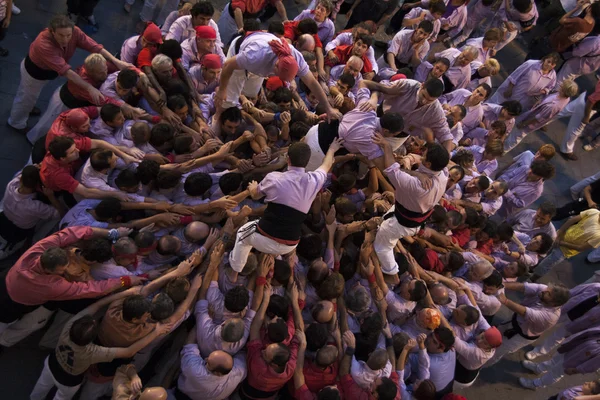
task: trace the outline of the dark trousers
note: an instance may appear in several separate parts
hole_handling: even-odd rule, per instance
[[[68,13],[78,15],[82,17],[88,17],[92,15],[95,7],[98,3],[98,0],[67,0]]]
[[[410,10],[405,10],[401,8],[394,15],[390,20],[388,28],[386,29],[386,33],[390,34],[394,34],[398,32],[402,27],[402,22],[405,16]],[[419,1],[413,0],[408,0],[403,3],[406,4],[411,4]]]
[[[579,200],[568,203],[564,206],[557,209],[556,215],[551,220],[556,221],[562,220],[571,216],[579,215],[579,213],[588,209],[589,209],[588,202],[584,199],[579,199]]]

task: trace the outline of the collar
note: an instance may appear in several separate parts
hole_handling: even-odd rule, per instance
[[[288,172],[304,173],[305,172],[305,168],[301,167],[296,167],[288,165]]]

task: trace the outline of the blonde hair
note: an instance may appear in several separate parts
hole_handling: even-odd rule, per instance
[[[97,53],[96,53],[88,55],[84,61],[84,65],[87,71],[88,70],[95,69],[99,67],[106,66],[106,62],[105,58],[101,55]]]
[[[500,65],[498,61],[493,58],[489,58],[484,64],[485,68],[486,66],[490,73],[490,76],[493,76],[499,73],[500,69]]]
[[[545,144],[540,147],[538,151],[541,156],[546,160],[548,161],[553,158],[556,152],[556,151],[555,147],[551,144]]]
[[[190,15],[190,13],[191,9],[196,2],[197,1],[193,1],[191,2],[187,2],[179,9],[178,14],[179,16]]]
[[[577,83],[570,79],[567,79],[562,82],[559,88],[559,93],[564,97],[569,98],[574,96],[577,95],[579,89]]]

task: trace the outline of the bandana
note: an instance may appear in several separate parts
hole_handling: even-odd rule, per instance
[[[298,71],[298,66],[297,62],[293,56],[289,45],[285,39],[281,39],[279,40],[273,40],[269,42],[270,47],[277,57],[278,59],[278,75],[281,80],[288,83],[294,79]]]

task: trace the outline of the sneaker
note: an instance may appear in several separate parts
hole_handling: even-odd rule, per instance
[[[541,356],[541,354],[537,353],[532,350],[526,353],[525,354],[525,358],[530,361]]]
[[[597,147],[595,147],[590,144],[587,144],[583,146],[583,149],[588,152],[593,150]]]
[[[534,385],[533,380],[532,380],[524,378],[519,378],[519,383],[525,388],[532,390],[536,390],[538,388]]]
[[[522,366],[528,370],[537,374],[539,374],[543,372],[538,364],[531,361],[525,360],[523,361],[522,362]]]
[[[20,8],[18,8],[13,2],[12,7],[12,14],[15,15],[19,15],[21,12]]]

